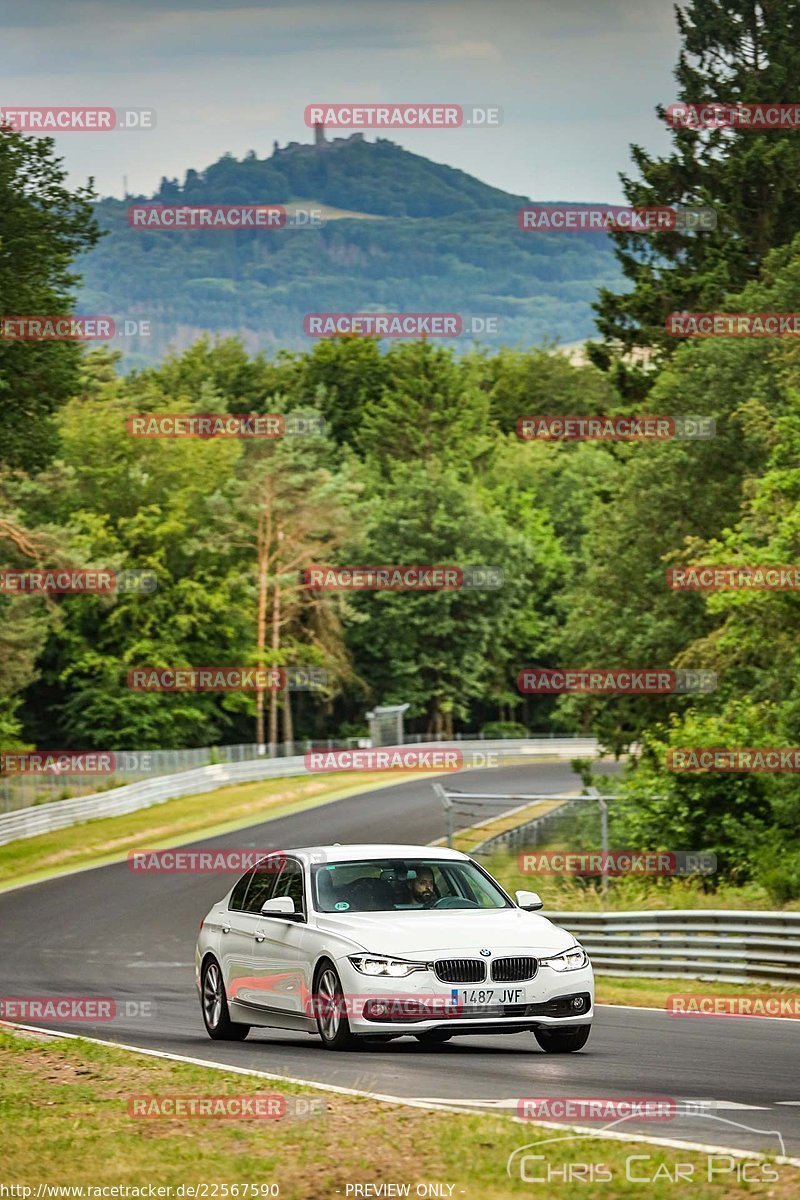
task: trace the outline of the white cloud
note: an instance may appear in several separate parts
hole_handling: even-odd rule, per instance
[[[159,122],[154,132],[123,135],[63,134],[56,143],[76,181],[95,174],[100,191],[119,194],[123,174],[134,191],[150,192],[163,174],[182,177],[187,167],[202,168],[225,152],[270,154],[273,141],[311,140],[302,118],[306,104],[318,101],[437,101],[502,107],[503,126],[493,129],[390,133],[410,150],[458,167],[500,187],[538,199],[620,199],[617,172],[629,169],[628,144],[634,140],[658,151],[669,141],[653,113],[655,103],[673,99],[677,37],[670,5],[663,0],[401,0],[391,4],[376,0],[165,0],[0,0],[2,100],[9,105],[136,105],[156,108]]]

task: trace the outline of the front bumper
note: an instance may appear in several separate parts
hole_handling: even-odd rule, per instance
[[[532,980],[513,985],[497,984],[488,987],[494,994],[485,1003],[468,1003],[463,1000],[464,990],[486,993],[486,988],[441,983],[432,972],[416,972],[404,979],[361,975],[345,956],[336,963],[344,994],[348,1021],[353,1033],[363,1035],[393,1035],[421,1033],[436,1030],[455,1034],[516,1032],[545,1027],[567,1027],[592,1023],[594,1012],[594,982],[591,965],[570,972],[557,972],[543,965]],[[504,1002],[503,995],[510,990],[523,992],[513,1003]]]

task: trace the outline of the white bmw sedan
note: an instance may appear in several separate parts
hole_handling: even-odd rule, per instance
[[[196,977],[206,1029],[213,1039],[243,1040],[250,1027],[272,1027],[318,1034],[328,1050],[351,1048],[363,1038],[386,1041],[409,1034],[432,1046],[457,1035],[532,1032],[544,1051],[562,1053],[580,1050],[587,1042],[593,1017],[594,980],[587,954],[572,935],[533,911],[543,906],[535,892],[516,891],[516,903],[475,860],[455,850],[428,846],[381,845],[339,845],[292,850],[266,859],[243,876],[203,919],[196,950]]]

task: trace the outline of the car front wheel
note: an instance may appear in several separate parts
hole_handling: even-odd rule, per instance
[[[347,1016],[345,999],[337,972],[331,964],[324,964],[317,977],[315,1009],[317,1028],[324,1047],[329,1050],[344,1050],[353,1048],[360,1040],[351,1032]]]
[[[582,1049],[589,1037],[592,1025],[588,1024],[565,1029],[539,1028],[534,1031],[535,1037],[541,1048],[548,1053],[571,1053]]]
[[[251,1026],[231,1021],[220,967],[214,959],[207,962],[203,970],[201,982],[201,1004],[204,1022],[209,1036],[215,1040],[245,1040]]]

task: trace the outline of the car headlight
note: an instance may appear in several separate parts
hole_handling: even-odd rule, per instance
[[[540,959],[540,964],[559,972],[563,972],[577,969],[587,966],[589,962],[588,955],[582,946],[576,945],[553,957]]]
[[[416,971],[427,969],[427,963],[405,960],[387,956],[362,954],[350,956],[348,960],[360,973],[371,976],[380,976],[401,977],[409,975]]]

